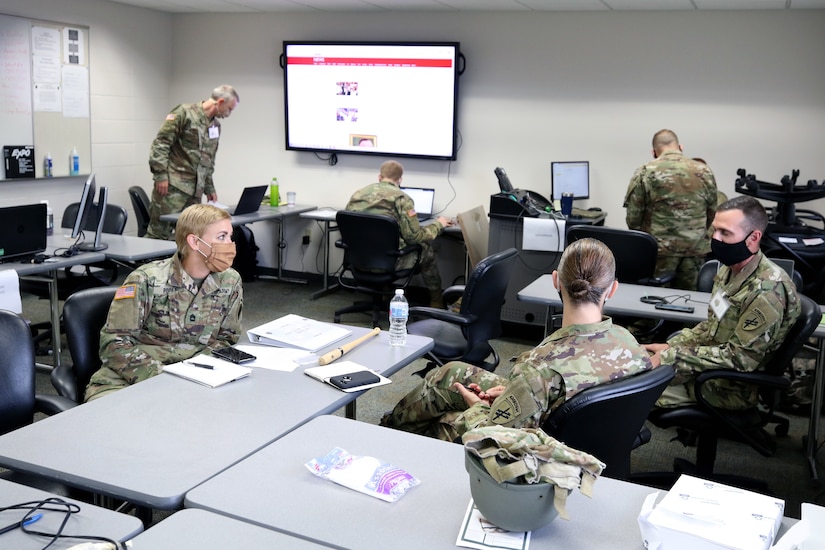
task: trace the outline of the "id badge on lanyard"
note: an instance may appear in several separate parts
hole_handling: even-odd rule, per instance
[[[711,310],[720,322],[731,305],[723,290],[718,290],[712,297],[710,301]]]
[[[208,134],[210,139],[218,139],[219,137],[219,128],[216,126],[210,126],[208,129]]]

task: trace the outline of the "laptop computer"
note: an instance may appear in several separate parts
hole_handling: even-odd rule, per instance
[[[261,186],[246,187],[243,191],[239,201],[231,215],[239,215],[252,213],[258,211],[268,187],[266,184]]]
[[[413,200],[415,208],[419,221],[430,220],[433,216],[434,200],[435,190],[428,188],[404,187],[400,187],[401,191],[405,192]]]
[[[42,253],[46,250],[47,228],[46,230],[47,208],[45,203],[7,207],[0,208],[0,261]]]

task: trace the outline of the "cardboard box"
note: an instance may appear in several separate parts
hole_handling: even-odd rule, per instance
[[[777,533],[784,514],[784,501],[775,498],[686,475],[682,475],[673,487],[657,506],[656,499],[659,493],[654,493],[646,499],[638,520],[646,550],[663,550],[689,548],[696,550],[769,550]]]

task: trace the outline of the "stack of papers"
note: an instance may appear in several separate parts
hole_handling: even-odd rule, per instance
[[[250,375],[253,369],[222,360],[210,355],[198,355],[188,360],[164,366],[163,371],[198,383],[213,388],[217,387]],[[212,366],[212,369],[202,366],[197,366],[195,364]]]
[[[310,352],[315,352],[349,336],[351,331],[338,325],[318,321],[293,314],[290,314],[247,331],[249,341],[253,343],[284,347],[304,349]]]

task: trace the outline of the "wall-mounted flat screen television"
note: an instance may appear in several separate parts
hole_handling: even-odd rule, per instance
[[[456,157],[456,127],[459,66],[463,64],[458,42],[359,42],[328,42],[284,41],[281,61],[284,71],[286,149],[318,152],[367,154],[452,160]]]

